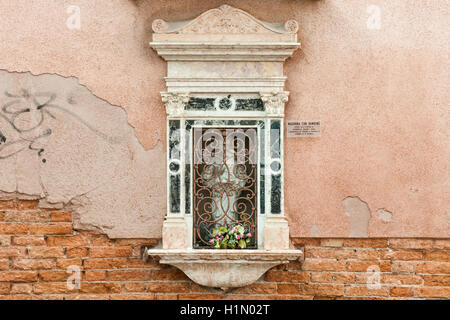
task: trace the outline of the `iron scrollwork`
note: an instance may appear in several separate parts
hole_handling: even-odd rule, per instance
[[[239,224],[245,227],[246,231],[255,235],[246,248],[257,248],[257,178],[258,174],[257,157],[257,134],[255,128],[195,128],[193,142],[193,198],[194,248],[205,248],[209,247],[208,241],[214,228]]]

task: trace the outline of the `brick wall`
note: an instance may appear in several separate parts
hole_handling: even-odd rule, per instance
[[[36,201],[0,201],[0,299],[362,299],[450,299],[450,239],[292,239],[294,244],[305,251],[304,260],[273,268],[254,284],[225,293],[219,290],[202,287],[192,282],[180,270],[151,261],[145,263],[140,260],[142,246],[154,246],[159,239],[120,239],[112,240],[99,233],[73,230],[71,213],[39,209]],[[70,290],[66,280],[75,274],[67,271],[70,266],[79,267],[82,287]]]

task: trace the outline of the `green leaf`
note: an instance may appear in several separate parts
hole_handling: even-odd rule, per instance
[[[228,231],[226,227],[219,227],[218,230],[223,234],[227,233]]]
[[[228,242],[224,240],[220,243],[220,249],[226,249],[227,248]]]
[[[219,233],[221,233],[223,235],[227,233],[228,232],[227,228],[223,227],[221,227],[213,229],[212,236],[213,234],[213,237],[217,235]]]
[[[240,239],[238,244],[241,249],[245,249],[246,247],[246,241],[244,239]]]

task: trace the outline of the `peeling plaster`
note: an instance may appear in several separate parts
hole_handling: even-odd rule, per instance
[[[379,209],[377,210],[378,218],[381,220],[385,222],[389,222],[392,221],[392,217],[393,215],[390,211],[383,209]]]
[[[368,204],[360,199],[360,198],[356,196],[354,197],[348,197],[343,200],[343,204],[345,213],[350,219],[350,228],[349,237],[368,237],[368,227],[371,216],[370,210]]]
[[[93,230],[105,233],[112,238],[149,238],[160,237],[162,221],[165,210],[165,188],[160,184],[165,183],[165,163],[163,145],[160,140],[154,149],[146,151],[139,142],[123,108],[115,106],[96,96],[74,78],[68,78],[53,74],[36,75],[0,70],[0,130],[2,137],[0,141],[0,198],[10,198],[17,195],[23,199],[40,199],[40,207],[70,208],[74,213],[75,228]]]

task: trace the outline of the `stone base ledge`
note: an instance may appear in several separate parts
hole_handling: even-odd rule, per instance
[[[268,251],[269,250],[251,250],[247,249],[239,250],[206,249],[172,250],[150,249],[144,251],[144,260],[153,257],[163,264],[168,264],[176,267],[183,271],[191,280],[203,286],[216,287],[226,290],[230,288],[246,286],[258,280],[266,271],[275,266],[299,259],[302,255],[302,251],[293,249]]]

